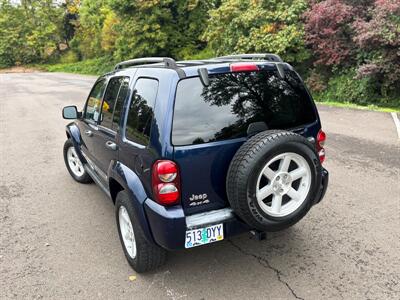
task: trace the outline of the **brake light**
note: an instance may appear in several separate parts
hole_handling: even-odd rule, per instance
[[[259,70],[258,66],[254,63],[242,62],[238,63],[234,63],[230,65],[230,71],[232,72],[236,72],[253,71],[257,71]]]
[[[317,150],[321,164],[322,163],[325,161],[325,151],[324,147],[326,139],[326,134],[324,131],[320,130],[318,133],[317,138],[317,145],[316,143]]]
[[[180,182],[178,166],[175,162],[167,160],[159,160],[154,163],[152,171],[152,179],[153,193],[156,201],[161,204],[166,206],[178,204],[180,197],[179,187],[180,189]]]

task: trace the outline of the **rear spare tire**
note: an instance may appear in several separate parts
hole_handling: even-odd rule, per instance
[[[235,213],[244,221],[256,229],[264,231],[276,231],[284,229],[294,224],[304,217],[313,204],[319,187],[321,183],[321,176],[322,168],[314,146],[305,138],[295,133],[284,131],[265,131],[254,136],[241,146],[233,158],[227,174],[227,189],[228,199]]]

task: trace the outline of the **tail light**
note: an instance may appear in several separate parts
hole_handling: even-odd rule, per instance
[[[257,65],[253,63],[243,62],[239,62],[241,63],[232,63],[230,66],[231,73],[232,72],[237,72],[254,71],[258,71],[259,69]]]
[[[321,164],[322,163],[325,161],[325,151],[324,147],[326,139],[326,135],[324,131],[320,130],[318,133],[317,138],[317,145],[316,143],[317,150]]]
[[[156,201],[161,204],[167,206],[174,205],[178,203],[180,198],[180,181],[179,172],[177,164],[172,161],[166,160],[159,160],[154,163],[152,171],[152,179],[153,193]]]

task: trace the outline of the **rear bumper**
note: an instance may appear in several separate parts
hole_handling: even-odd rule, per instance
[[[147,199],[144,204],[145,210],[153,237],[156,243],[160,246],[168,250],[176,250],[185,248],[185,242],[186,230],[198,228],[216,224],[224,223],[224,239],[245,232],[252,230],[248,225],[240,221],[235,217],[230,208],[226,208],[186,217],[182,208],[178,206],[167,208],[162,206],[150,199]]]
[[[319,203],[324,197],[328,186],[329,180],[329,172],[324,168],[323,167],[322,174],[322,180],[321,185],[318,192],[317,196],[314,203],[315,204]]]
[[[185,242],[186,230],[194,229],[216,224],[224,223],[224,238],[228,238],[249,231],[253,229],[245,223],[237,219],[230,208],[226,208],[198,214],[189,216],[185,216],[183,209],[179,206],[169,207],[165,207],[148,198],[144,203],[145,211],[154,240],[158,245],[168,250],[176,250],[185,248]],[[314,204],[319,203],[323,198],[326,192],[329,180],[329,174],[327,170],[323,169],[322,176],[322,182],[315,200]]]

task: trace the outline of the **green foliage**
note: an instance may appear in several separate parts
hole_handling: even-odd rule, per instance
[[[0,66],[11,66],[17,64],[24,64],[44,61],[49,59],[53,55],[59,51],[59,47],[62,40],[63,17],[62,8],[54,4],[52,0],[40,0],[21,1],[18,5],[15,1],[5,0],[0,1]]]
[[[79,9],[79,19],[76,23],[76,33],[74,38],[71,43],[71,47],[80,54],[83,59],[98,57],[104,55],[104,52],[101,46],[101,34],[104,21],[109,11],[105,8],[103,0],[91,0],[89,1],[83,1]]]
[[[71,50],[68,51],[62,54],[59,60],[59,63],[64,64],[68,64],[75,63],[79,61],[79,57],[78,54]]]
[[[276,53],[283,56],[287,61],[296,62],[301,62],[310,56],[304,45],[304,30],[301,20],[301,16],[307,7],[307,0],[273,0],[257,1],[225,0],[220,7],[211,10],[208,25],[203,37],[218,54],[262,52],[269,52]]]
[[[22,11],[18,10],[7,1],[2,1],[0,4],[0,67],[6,67],[14,65],[18,59],[18,53],[23,45],[23,41],[20,37],[20,32],[24,32],[24,26],[19,21],[22,17]]]
[[[208,8],[212,1],[186,0],[180,0],[176,1],[168,0],[136,1],[134,2],[126,0],[111,0],[110,5],[118,15],[121,21],[115,28],[119,34],[116,40],[114,56],[118,59],[122,59],[145,56],[172,56],[176,58],[186,58],[191,56],[205,48],[206,44],[200,40],[200,36],[204,30],[206,25],[205,21],[208,13]]]
[[[399,105],[400,91],[400,0],[324,0],[315,2],[305,14],[306,43],[313,49],[315,68],[307,80],[312,90],[321,93],[331,99],[346,100],[356,103],[368,103]],[[348,69],[357,69],[357,74]]]
[[[314,98],[318,101],[322,102],[327,101],[350,103],[361,105],[373,104],[379,106],[400,107],[400,99],[395,97],[389,98],[382,97],[377,91],[377,82],[368,78],[356,78],[357,75],[355,69],[341,74],[330,77],[324,90],[314,93]]]
[[[118,34],[117,27],[120,21],[116,15],[112,10],[107,10],[103,25],[101,32],[101,45],[103,50],[107,53],[113,53],[115,49],[115,45]]]

